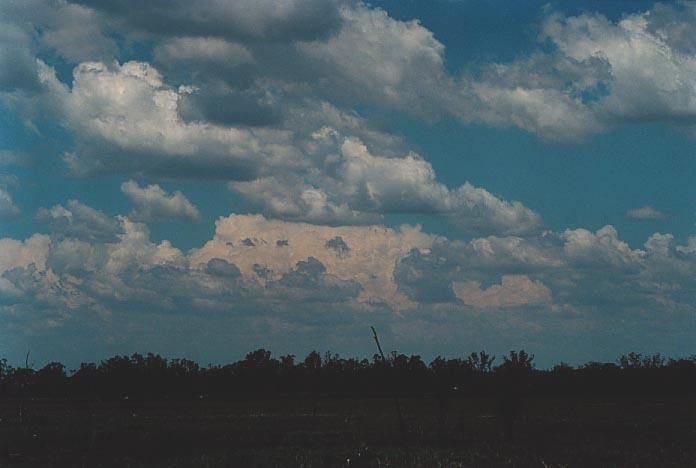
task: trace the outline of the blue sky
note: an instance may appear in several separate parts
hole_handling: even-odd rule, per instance
[[[497,353],[522,346],[537,354],[541,363],[611,359],[628,350],[690,355],[695,328],[696,218],[696,139],[696,9],[691,3],[613,2],[323,1],[255,2],[203,2],[195,7],[176,0],[143,6],[136,2],[33,0],[29,2],[0,1],[0,108],[0,354],[15,359],[30,348],[43,360],[89,361],[117,352],[152,351],[216,362],[259,346],[300,354],[314,348],[359,355],[371,354],[364,330],[377,324],[393,348],[430,357],[484,348]]]

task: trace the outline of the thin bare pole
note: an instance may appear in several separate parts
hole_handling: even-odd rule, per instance
[[[26,389],[26,383],[27,375],[24,376],[25,381],[22,385],[22,391],[21,389],[22,394],[20,398],[19,409],[19,422],[20,426],[23,426],[24,420],[24,400],[25,396],[24,393]],[[30,367],[33,368],[33,362],[31,365],[29,364],[30,350],[28,350],[25,357],[25,374],[27,374]]]
[[[392,386],[392,395],[395,405],[399,421],[402,438],[404,438],[406,434],[406,429],[405,424],[401,410],[400,403],[397,393],[396,389]],[[384,363],[388,363],[384,354],[377,334],[375,328],[371,326],[371,329],[373,333],[373,337]]]

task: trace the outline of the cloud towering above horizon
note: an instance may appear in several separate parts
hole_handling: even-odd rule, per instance
[[[208,360],[256,346],[301,353],[312,347],[359,354],[365,328],[376,323],[396,346],[423,353],[451,353],[481,346],[496,350],[525,346],[552,353],[568,343],[563,359],[580,360],[615,355],[635,345],[670,354],[686,353],[696,327],[694,200],[696,104],[696,7],[691,3],[655,4],[623,12],[569,10],[565,4],[527,6],[539,21],[517,24],[520,30],[535,32],[518,48],[512,35],[487,44],[491,34],[482,23],[479,46],[457,38],[458,22],[481,15],[481,7],[444,1],[429,15],[423,5],[373,5],[354,0],[116,2],[108,0],[0,0],[0,127],[0,343],[0,353],[15,354],[25,348],[54,349],[73,360],[151,346],[164,354],[190,353]],[[482,46],[486,60],[466,53]]]

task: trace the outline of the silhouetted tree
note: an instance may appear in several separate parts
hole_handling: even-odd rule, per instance
[[[494,361],[495,361],[495,356],[490,357],[485,351],[481,351],[477,354],[472,352],[470,356],[466,360],[473,371],[483,373],[490,372]]]
[[[298,392],[356,394],[387,394],[397,387],[400,393],[437,394],[442,404],[442,415],[446,413],[447,400],[464,394],[497,395],[506,414],[515,415],[526,396],[558,394],[604,394],[627,395],[662,394],[689,394],[696,391],[696,356],[667,360],[658,354],[644,356],[638,353],[626,353],[614,363],[590,362],[575,368],[562,362],[549,370],[536,370],[533,356],[523,350],[510,352],[496,368],[492,366],[495,358],[483,352],[469,354],[465,359],[437,357],[427,365],[420,356],[393,352],[386,355],[375,354],[372,359],[345,358],[330,352],[321,355],[314,350],[298,362],[291,354],[274,359],[270,351],[259,349],[247,354],[244,359],[227,365],[202,368],[195,362],[184,359],[168,360],[156,354],[115,356],[98,363],[83,363],[75,371],[67,372],[62,364],[53,362],[34,372],[27,358],[24,367],[12,368],[5,359],[0,359],[0,395],[24,397],[33,396],[96,396],[124,398],[178,395],[200,396],[204,394],[229,397],[257,393],[293,393]]]

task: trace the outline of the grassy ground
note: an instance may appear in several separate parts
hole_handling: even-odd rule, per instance
[[[18,400],[0,400],[0,467],[26,467],[222,467],[233,466],[256,467],[279,466],[316,467],[351,466],[398,467],[664,467],[696,467],[696,398],[688,399],[531,399],[520,403],[516,412],[492,399],[470,398],[450,399],[442,405],[432,398],[406,398],[402,402],[408,433],[402,437],[391,399],[291,399],[214,401],[208,399],[150,402],[123,400],[118,402],[33,400],[25,402],[21,422]]]

